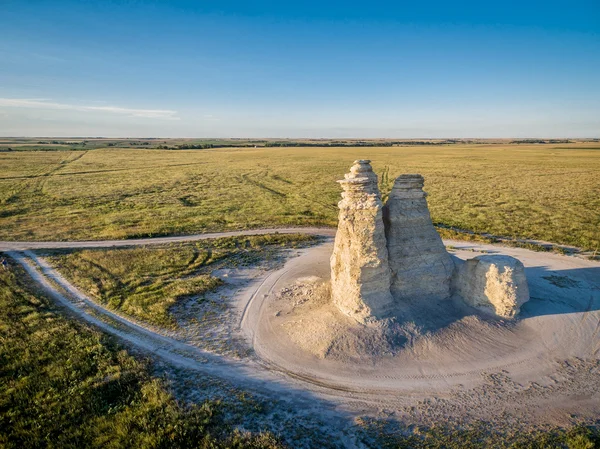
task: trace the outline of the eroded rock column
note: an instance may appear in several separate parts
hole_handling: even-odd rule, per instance
[[[357,160],[343,180],[339,181],[343,189],[342,199],[338,204],[340,210],[338,227],[331,262],[331,282],[333,303],[345,314],[361,322],[388,317],[394,302],[390,292],[390,273],[382,213],[383,206],[377,184],[377,176],[372,170],[369,160]]]
[[[408,299],[420,300],[431,300],[450,298],[450,283],[454,265],[439,235],[433,226],[427,204],[426,194],[423,190],[424,178],[418,174],[404,174],[397,178],[385,206],[384,217],[390,268],[392,273],[391,284],[391,292],[395,300],[400,301]]]

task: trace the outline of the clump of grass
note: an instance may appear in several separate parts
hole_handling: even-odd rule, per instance
[[[396,430],[392,430],[383,422],[372,420],[359,420],[359,426],[365,430],[365,441],[370,447],[402,449],[558,449],[592,449],[600,447],[600,431],[598,427],[575,426],[569,429],[557,428],[546,430],[524,430],[518,431],[502,430],[488,423],[482,422],[469,425],[452,427],[445,425],[430,427]]]
[[[296,247],[308,244],[315,240],[313,236],[290,234],[275,234],[243,237],[235,237],[176,244],[114,249],[89,249],[70,251],[47,251],[48,260],[62,274],[94,299],[112,309],[155,325],[173,328],[177,325],[169,310],[182,301],[193,298],[201,302],[204,295],[223,284],[222,280],[212,275],[213,270],[225,267],[229,268],[253,265],[273,257],[279,249]]]
[[[111,448],[132,447],[145,449],[162,448],[209,448],[250,447],[270,449],[281,447],[277,440],[269,433],[252,434],[233,431],[223,420],[222,405],[214,400],[198,405],[184,405],[174,399],[161,382],[151,376],[145,364],[134,359],[102,333],[63,317],[43,294],[34,291],[27,285],[28,276],[19,268],[13,265],[10,271],[0,271],[0,445],[4,448]]]
[[[566,276],[552,275],[548,276],[543,276],[543,278],[552,284],[560,288],[576,288],[580,286],[579,281],[570,278]]]

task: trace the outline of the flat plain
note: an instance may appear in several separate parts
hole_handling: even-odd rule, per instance
[[[253,354],[232,337],[247,309],[250,316],[273,286],[265,280],[288,282],[276,273],[287,256],[313,261],[305,246],[314,239],[308,236],[273,234],[269,236],[230,237],[206,241],[121,248],[54,250],[18,254],[0,274],[0,317],[1,357],[8,362],[0,370],[0,409],[11,411],[0,416],[0,444],[39,446],[76,441],[79,446],[104,447],[109,440],[114,447],[317,447],[434,447],[553,447],[595,447],[600,438],[587,415],[571,411],[596,395],[597,361],[567,360],[552,385],[518,384],[497,373],[477,380],[483,384],[452,399],[428,398],[413,405],[385,404],[385,413],[373,414],[357,409],[351,419],[337,412],[336,405],[286,387],[285,401],[267,372],[253,371],[271,387],[264,387],[251,376],[237,379],[232,367],[209,361],[223,355],[251,365]],[[594,257],[600,246],[600,144],[593,142],[530,144],[504,142],[366,146],[263,146],[181,149],[147,148],[142,140],[132,145],[96,140],[82,148],[82,143],[37,144],[25,140],[16,148],[15,142],[0,143],[0,240],[61,240],[120,239],[272,227],[336,226],[340,188],[336,184],[355,159],[372,159],[385,198],[400,173],[423,173],[432,217],[444,237],[484,240],[490,236],[538,240],[579,247]],[[597,282],[595,262],[512,249],[531,256],[534,285],[552,289],[561,314],[529,314],[524,318],[553,320],[597,312],[594,297],[577,304],[570,297]],[[540,428],[532,427],[519,413],[536,422],[531,409],[544,409],[545,399],[575,398]],[[496,252],[499,247],[451,242],[453,253]],[[21,258],[36,267],[40,279],[55,280],[45,289],[21,269]],[[547,274],[549,259],[590,267],[579,271],[560,269]],[[63,287],[70,281],[95,304],[92,308]],[[37,255],[55,267],[63,278],[62,285],[36,260]],[[514,417],[496,416],[501,402],[513,405]],[[137,357],[143,347],[151,347],[152,357],[138,362],[124,348]],[[70,303],[78,320],[64,316],[63,302]],[[477,418],[475,424],[469,420],[445,422],[448,416]],[[420,423],[410,433],[401,423]],[[557,326],[575,339],[568,325]],[[171,338],[172,349],[164,346],[165,337]],[[537,308],[542,302],[538,297],[530,305]],[[190,144],[182,139],[168,146]],[[118,342],[97,329],[119,337]],[[257,323],[247,319],[248,330]],[[545,348],[553,338],[543,338]]]
[[[362,158],[371,159],[385,197],[395,177],[402,173],[421,173],[426,179],[425,187],[434,223],[468,231],[512,238],[533,239],[574,246],[593,252],[600,250],[600,145],[596,142],[537,144],[490,143],[375,147],[239,147],[193,150],[171,150],[128,148],[65,149],[54,151],[29,151],[22,147],[17,151],[0,151],[0,240],[51,240],[127,238],[279,226],[335,226],[340,192],[335,181],[341,178],[353,160]]]

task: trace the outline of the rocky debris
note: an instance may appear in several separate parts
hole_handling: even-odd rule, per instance
[[[383,206],[377,184],[377,176],[372,170],[369,160],[356,160],[344,180],[339,181],[343,189],[342,199],[338,204],[340,210],[338,227],[331,259],[331,291],[333,302],[341,312],[361,322],[370,321],[387,317],[392,312],[393,300],[390,290],[390,271],[388,263],[388,255],[382,213]]]
[[[390,266],[392,273],[391,293],[397,302],[408,299],[425,300],[437,300],[449,298],[451,279],[454,269],[454,264],[432,223],[426,199],[427,194],[423,191],[424,179],[420,174],[403,174],[396,179],[383,211]]]
[[[519,312],[522,305],[529,300],[529,291],[523,264],[513,257],[501,255],[483,255],[467,260],[457,269],[453,279],[454,291],[469,305],[504,318],[514,318]]]

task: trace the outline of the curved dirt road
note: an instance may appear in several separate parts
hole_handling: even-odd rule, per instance
[[[316,275],[324,280],[328,279],[331,244],[321,245],[290,261],[281,269],[271,274],[257,289],[242,322],[242,327],[252,339],[255,351],[263,359],[308,381],[357,394],[377,395],[395,402],[397,395],[426,398],[436,394],[446,394],[454,388],[474,388],[485,383],[484,373],[502,372],[521,385],[536,382],[555,374],[558,362],[571,358],[597,359],[600,349],[600,264],[562,255],[533,252],[524,249],[445,241],[457,249],[452,253],[459,258],[471,258],[481,252],[506,254],[517,258],[525,264],[532,300],[523,307],[521,318],[512,325],[493,321],[488,325],[469,326],[469,322],[456,326],[450,334],[436,340],[428,338],[426,351],[409,352],[373,363],[354,364],[319,358],[299,350],[278,327],[279,307],[269,308],[275,293],[294,283],[298,279]]]
[[[78,316],[129,343],[177,365],[205,372],[232,382],[272,394],[287,397],[303,406],[327,413],[320,402],[315,406],[315,395],[327,402],[331,411],[340,406],[352,412],[380,413],[383,408],[391,408],[393,416],[417,420],[477,411],[480,418],[492,419],[498,410],[513,409],[529,415],[542,408],[565,412],[574,408],[580,413],[597,413],[600,402],[600,370],[597,365],[600,346],[600,264],[568,256],[466,242],[444,241],[455,248],[454,255],[463,258],[475,257],[479,252],[508,254],[518,258],[525,264],[533,298],[524,310],[519,325],[527,331],[501,334],[502,344],[473,349],[467,340],[456,350],[432,352],[432,357],[387,362],[370,366],[345,366],[307,357],[274,335],[269,304],[276,292],[300,277],[317,274],[326,278],[330,242],[301,251],[301,256],[288,260],[285,266],[256,280],[235,299],[244,311],[240,327],[252,342],[257,356],[240,361],[209,353],[183,342],[161,335],[159,331],[113,313],[92,301],[70,284],[30,250],[46,248],[94,248],[172,243],[214,238],[272,233],[306,233],[326,237],[334,236],[336,230],[327,228],[286,228],[114,241],[64,242],[0,242],[0,248],[22,265],[39,285]]]
[[[293,234],[298,233],[329,237],[334,236],[336,231],[332,228],[321,228],[317,227],[295,228],[291,228],[274,228],[234,231],[188,235],[164,237],[154,237],[137,239],[115,240],[68,241],[39,241],[35,242],[17,241],[0,241],[0,251],[21,251],[41,249],[61,249],[123,247],[186,242],[228,237],[259,235],[280,233],[283,234]]]

